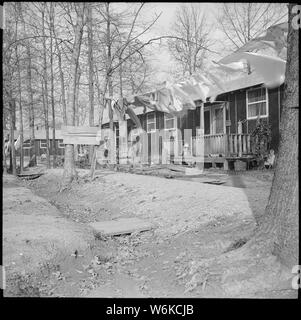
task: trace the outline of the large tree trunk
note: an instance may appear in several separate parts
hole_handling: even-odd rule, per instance
[[[93,68],[94,64],[93,57],[93,40],[92,19],[92,9],[91,4],[89,4],[88,9],[88,53],[89,75],[89,107],[90,105],[89,112],[89,126],[93,127],[94,125],[94,80],[93,73],[94,75]],[[90,146],[89,151],[89,163],[91,164],[92,159],[94,150],[94,146]]]
[[[266,210],[265,215],[260,223],[259,232],[260,237],[264,239],[268,239],[274,254],[278,256],[281,262],[291,268],[298,263],[298,234],[299,229],[298,186],[298,148],[299,88],[299,53],[298,48],[299,38],[298,34],[300,30],[294,30],[291,23],[292,19],[292,11],[293,4],[289,4],[289,14],[288,51],[284,97],[281,117],[280,142],[279,150],[271,192]]]
[[[76,94],[77,79],[79,63],[79,58],[81,46],[83,30],[83,24],[85,3],[78,4],[79,8],[77,16],[77,20],[75,28],[75,37],[71,62],[72,67],[70,83],[68,95],[69,95],[68,104],[67,121],[67,125],[75,126],[75,122]],[[65,186],[71,183],[77,174],[75,169],[74,156],[74,146],[68,143],[65,148],[64,174],[63,175],[63,183]]]

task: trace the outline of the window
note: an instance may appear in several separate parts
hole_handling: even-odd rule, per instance
[[[23,142],[23,149],[30,149],[30,140],[25,141],[27,142]]]
[[[46,140],[41,140],[40,143],[40,148],[43,149],[43,148],[46,149],[47,147],[47,145]]]
[[[268,106],[267,93],[267,89],[265,88],[255,88],[257,89],[252,89],[247,91],[247,119],[256,119],[259,114],[261,118],[263,117],[267,117],[268,115]]]
[[[148,113],[147,116],[147,132],[155,132],[156,130],[156,119],[155,114],[153,111],[152,113]]]
[[[58,147],[60,148],[64,148],[65,146],[63,142],[63,140],[59,140],[58,143]]]
[[[176,127],[176,117],[168,113],[164,113],[164,128],[168,130],[173,129],[177,128]]]

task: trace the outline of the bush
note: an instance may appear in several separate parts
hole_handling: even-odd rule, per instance
[[[251,136],[253,139],[254,151],[254,155],[255,153],[257,160],[257,162],[260,166],[261,162],[263,164],[264,160],[267,155],[270,148],[271,138],[271,127],[269,123],[266,119],[258,119],[255,128],[251,134]]]

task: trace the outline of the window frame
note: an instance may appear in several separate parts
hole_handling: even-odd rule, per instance
[[[156,132],[157,129],[156,124],[156,114],[153,110],[153,112],[147,113],[146,116],[146,125],[147,133],[151,133]],[[148,129],[149,121],[149,115],[152,114],[154,115],[154,119],[153,122],[149,122],[152,123],[154,123],[154,129],[150,130]]]
[[[262,87],[253,88],[246,90],[246,119],[249,120],[253,120],[258,118],[258,114],[257,116],[250,116],[249,118],[249,105],[252,105],[265,102],[266,104],[266,114],[264,115],[260,115],[260,119],[263,118],[268,118],[269,114],[269,106],[268,93],[268,89],[261,86]],[[260,100],[253,102],[249,102],[248,93],[252,91],[258,90],[259,89],[265,89],[265,100]]]
[[[40,149],[47,149],[47,140],[45,139],[41,139],[40,142]],[[46,144],[45,145],[43,148],[42,144]],[[41,142],[44,141],[46,142]]]
[[[173,115],[172,118],[167,119],[167,114],[169,113],[164,113],[164,130],[170,131],[171,130],[176,130],[177,128],[177,117]],[[166,122],[169,120],[173,120],[173,127],[171,128],[167,128],[166,126]]]
[[[63,139],[59,139],[58,142],[58,148],[64,149],[65,148],[65,144],[63,143]],[[61,146],[62,145],[64,146]]]
[[[30,144],[30,140],[26,140],[29,142],[24,141],[23,144],[23,149],[30,149],[31,148]],[[27,145],[29,146],[26,146]]]

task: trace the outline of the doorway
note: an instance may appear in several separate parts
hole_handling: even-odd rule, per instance
[[[209,135],[222,134],[226,133],[226,124],[225,103],[221,102],[223,103],[215,103],[205,107],[204,112],[204,131],[205,135]]]

